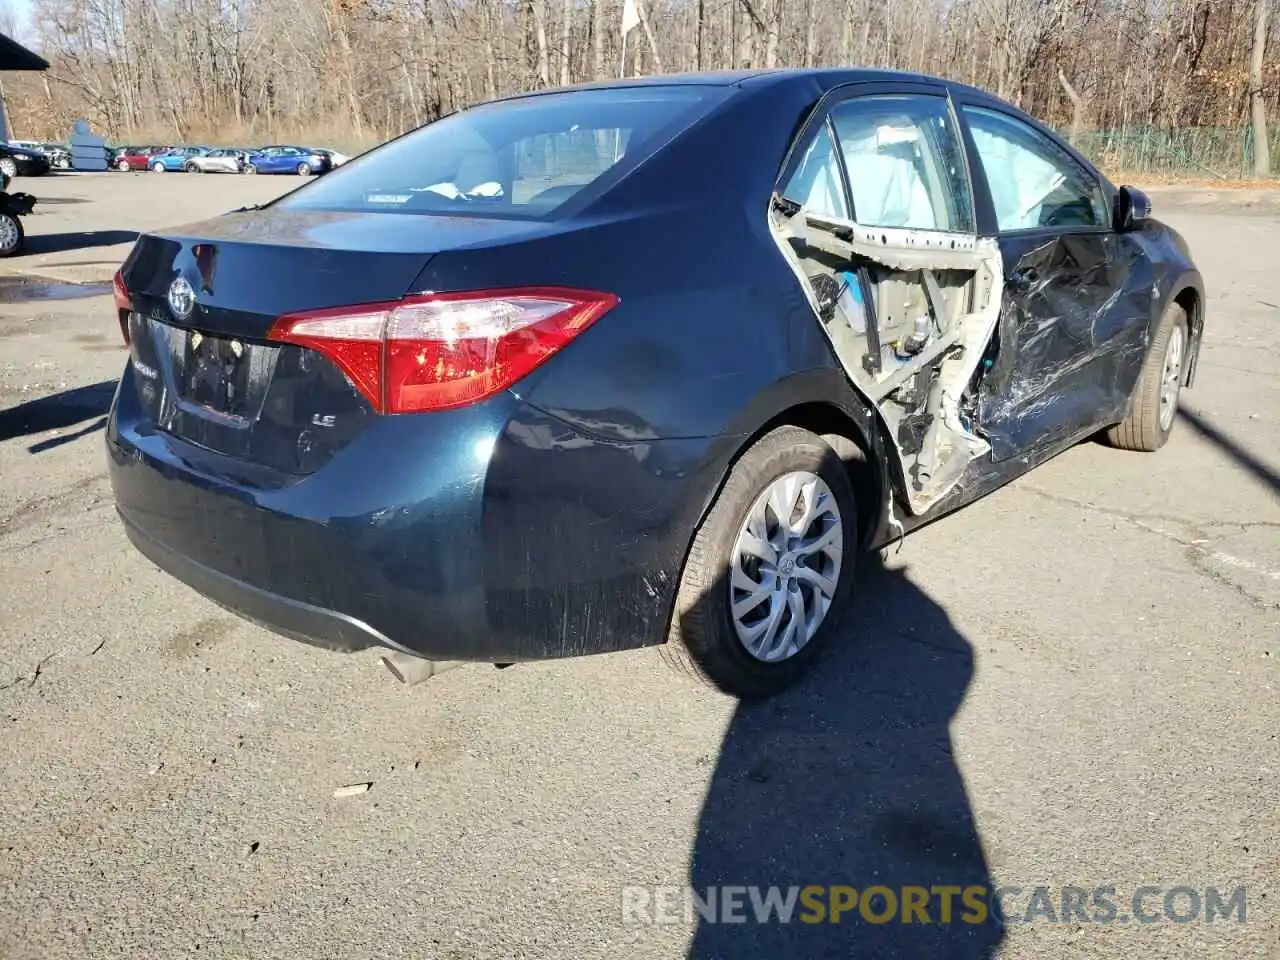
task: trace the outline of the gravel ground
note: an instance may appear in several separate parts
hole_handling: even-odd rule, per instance
[[[862,580],[857,626],[801,690],[749,710],[668,673],[651,651],[511,668],[465,667],[415,689],[397,686],[371,653],[346,657],[302,647],[240,622],[155,570],[130,549],[113,515],[102,450],[102,420],[124,357],[106,298],[0,304],[0,957],[385,957],[426,958],[915,957],[1280,957],[1280,279],[1280,203],[1264,195],[1160,192],[1156,210],[1186,234],[1205,274],[1211,303],[1198,383],[1171,442],[1159,455],[1127,454],[1087,442],[981,502],[910,537]],[[296,186],[296,179],[137,174],[61,176],[19,184],[43,199],[29,223],[33,251],[2,268],[67,280],[106,280],[137,230],[220,212]],[[624,887],[647,885],[851,885],[879,884],[1022,887],[1006,902],[1008,924],[867,924],[853,911],[839,924],[624,923]],[[1159,887],[1144,903],[1158,915],[1168,888],[1246,890],[1247,921],[1122,923],[1140,886]],[[1062,887],[1116,887],[1117,921],[1089,922],[1062,906]],[[1045,885],[1056,917],[1024,918]],[[367,781],[367,792],[335,798],[336,788]]]

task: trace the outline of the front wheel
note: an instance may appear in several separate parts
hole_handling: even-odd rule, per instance
[[[15,178],[18,173],[16,162],[10,157],[0,158],[0,173],[11,179]]]
[[[788,426],[769,432],[741,456],[696,534],[688,554],[663,655],[673,665],[739,699],[759,699],[780,693],[800,678],[836,628],[837,615],[849,596],[858,541],[855,493],[847,469],[831,446],[810,431]]]
[[[189,173],[193,173],[200,172],[199,168],[193,163],[188,163],[184,165],[184,172]]]
[[[19,218],[7,212],[0,212],[0,258],[12,256],[21,250],[25,239],[24,229]]]
[[[167,172],[163,164],[159,162],[155,162],[151,167],[152,171],[156,173],[162,173]]]
[[[258,173],[258,169],[255,164],[251,163],[247,163],[244,168],[244,173],[251,175],[254,175]]]
[[[130,168],[127,160],[120,158],[115,165],[118,172],[128,172]]]
[[[1191,346],[1188,320],[1184,308],[1175,303],[1167,308],[1156,327],[1124,421],[1108,430],[1105,436],[1108,443],[1116,448],[1144,452],[1154,452],[1163,447],[1171,434],[1175,423],[1181,387]]]

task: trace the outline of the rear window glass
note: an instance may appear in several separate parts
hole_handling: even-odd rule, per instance
[[[494,215],[535,219],[545,217],[585,189],[603,189],[694,122],[730,94],[730,87],[675,85],[569,91],[488,104],[453,114],[363,155],[277,202],[279,209]]]

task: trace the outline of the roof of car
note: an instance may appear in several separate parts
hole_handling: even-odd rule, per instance
[[[766,85],[815,81],[828,88],[851,83],[886,81],[908,81],[936,83],[956,92],[963,91],[990,98],[988,92],[933,75],[864,67],[832,68],[804,68],[747,69],[650,75],[588,82],[530,92],[515,93],[484,102],[498,102],[561,92],[646,86],[696,85],[721,87],[737,85],[756,87]]]

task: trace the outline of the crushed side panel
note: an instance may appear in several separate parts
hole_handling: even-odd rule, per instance
[[[1011,268],[990,365],[979,388],[977,418],[997,460],[1004,460],[1037,446],[1067,438],[1102,421],[1121,418],[1145,357],[1151,325],[1160,297],[1154,267],[1130,237],[1095,234],[1054,238],[1024,253]]]
[[[782,199],[774,205],[771,220],[776,241],[802,285],[836,355],[854,386],[874,405],[906,479],[906,505],[913,514],[924,514],[957,484],[972,460],[989,455],[991,446],[975,431],[975,383],[1000,315],[1003,262],[995,240],[943,232],[861,227],[851,221],[813,214]]]

